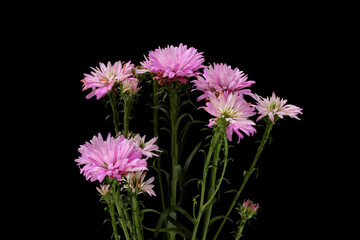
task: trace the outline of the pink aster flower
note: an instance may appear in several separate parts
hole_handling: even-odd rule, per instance
[[[153,189],[154,185],[150,183],[154,182],[154,177],[149,178],[147,181],[144,181],[146,175],[146,171],[135,171],[137,172],[128,173],[123,180],[125,183],[123,187],[123,189],[128,189],[135,193],[136,191],[138,194],[145,193],[149,194],[149,196],[156,196],[156,195]]]
[[[199,74],[199,69],[205,67],[201,64],[205,61],[201,52],[199,53],[196,49],[192,47],[189,48],[185,45],[181,44],[177,47],[169,46],[163,49],[159,47],[159,48],[154,51],[149,51],[149,56],[141,65],[157,75],[155,78],[159,81],[159,84],[164,84],[165,82],[176,81],[176,80],[183,83],[188,83],[188,78],[196,76]]]
[[[205,68],[202,76],[198,76],[197,80],[192,81],[196,90],[204,91],[202,95],[198,97],[198,101],[208,97],[210,92],[217,93],[226,92],[228,93],[236,91],[242,94],[249,94],[252,90],[246,89],[256,82],[254,81],[248,81],[248,76],[241,71],[237,68],[233,69],[226,64],[221,63],[221,64],[214,63],[212,67],[212,64]]]
[[[252,105],[259,111],[257,112],[261,115],[257,118],[256,122],[266,116],[270,118],[272,122],[275,122],[277,118],[281,118],[281,119],[285,116],[287,116],[300,120],[297,116],[298,114],[302,114],[303,109],[294,105],[288,104],[286,104],[287,100],[282,99],[278,97],[277,98],[274,92],[273,92],[271,97],[264,98],[255,94],[251,94],[252,97],[257,101],[257,105]]]
[[[83,90],[91,88],[93,90],[85,97],[88,99],[96,95],[96,99],[99,99],[105,96],[113,87],[115,83],[120,83],[126,80],[133,80],[134,78],[132,71],[134,65],[130,61],[126,63],[122,63],[120,60],[112,65],[109,61],[107,65],[103,63],[99,63],[100,67],[92,68],[91,74],[84,73],[85,78],[81,81],[84,83]]]
[[[159,150],[159,148],[155,143],[157,139],[157,137],[152,138],[150,141],[146,142],[145,143],[145,139],[146,135],[145,135],[142,137],[138,134],[131,139],[129,140],[133,141],[138,148],[141,149],[143,155],[147,157],[145,158],[150,158],[154,156],[158,157],[159,155],[154,152],[161,152],[161,150]]]
[[[256,131],[254,127],[255,123],[252,120],[248,119],[251,116],[255,115],[255,109],[248,103],[244,100],[242,95],[237,93],[220,93],[218,97],[214,94],[209,94],[209,102],[206,103],[206,107],[202,107],[212,115],[216,117],[209,120],[208,128],[214,126],[220,118],[226,120],[227,125],[226,130],[227,138],[232,142],[232,135],[234,131],[238,136],[238,142],[244,137],[239,130],[240,130],[247,135],[253,135]]]
[[[121,181],[121,175],[128,172],[143,170],[147,170],[147,164],[146,159],[142,158],[142,153],[134,144],[134,143],[127,139],[122,135],[114,139],[109,133],[105,141],[99,132],[98,136],[94,136],[93,139],[80,146],[79,151],[81,155],[76,161],[80,167],[81,173],[85,176],[87,180],[93,181],[97,180],[101,183],[105,176],[114,177]]]

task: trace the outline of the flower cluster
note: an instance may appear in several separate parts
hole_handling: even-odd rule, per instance
[[[138,83],[138,79],[134,76],[133,72],[136,71],[134,64],[131,63],[131,61],[125,63],[125,62],[118,61],[113,64],[112,65],[110,61],[106,66],[104,63],[99,63],[99,67],[93,68],[90,74],[84,73],[85,78],[82,80],[83,84],[83,91],[90,88],[93,90],[86,96],[87,100],[95,95],[97,100],[103,97],[112,90],[115,84],[121,84],[124,91],[129,90],[133,95],[140,89],[137,87]]]
[[[78,148],[80,155],[75,161],[87,181],[100,181],[100,186],[96,188],[104,202],[108,204],[114,239],[120,239],[119,226],[126,239],[145,239],[142,221],[144,211],[160,213],[149,208],[142,212],[143,202],[138,200],[139,194],[143,193],[150,196],[156,196],[154,189],[154,176],[145,180],[148,169],[148,159],[159,156],[162,151],[157,144],[158,137],[146,140],[146,135],[142,136],[132,132],[129,126],[133,104],[137,99],[139,88],[139,80],[153,80],[153,119],[154,135],[158,136],[158,129],[167,130],[170,134],[170,142],[171,151],[162,150],[171,158],[164,166],[160,163],[166,158],[157,158],[152,164],[158,175],[159,194],[164,212],[160,214],[154,237],[162,230],[171,239],[177,239],[177,234],[198,240],[198,229],[202,229],[203,234],[201,239],[207,239],[207,235],[210,231],[211,219],[219,218],[223,219],[216,233],[211,237],[216,239],[234,207],[255,166],[268,140],[275,122],[287,116],[297,119],[304,109],[287,103],[287,100],[277,97],[274,92],[271,97],[264,98],[252,92],[251,87],[255,82],[242,71],[224,63],[215,63],[203,66],[204,56],[197,49],[181,44],[177,46],[168,46],[150,51],[141,65],[136,67],[130,62],[100,63],[98,67],[92,68],[90,74],[84,73],[83,90],[92,89],[86,98],[97,97],[95,99],[108,98],[111,108],[116,138],[109,133],[105,140],[100,133]],[[263,136],[252,163],[236,193],[226,215],[212,216],[216,197],[223,192],[220,188],[225,180],[225,171],[231,158],[228,157],[229,149],[228,140],[232,142],[234,132],[237,136],[237,143],[246,136],[253,136],[256,132],[256,123],[251,118],[258,114],[256,121],[265,118],[266,124]],[[185,143],[189,124],[197,122],[184,106],[192,103],[190,99],[183,100],[193,91],[200,91],[197,101],[204,101],[204,105],[200,107],[211,115],[207,127],[214,128],[207,154],[204,149],[199,150],[200,144],[195,147],[183,165],[181,152]],[[187,175],[190,163],[197,157],[196,151],[205,153],[202,170],[203,176],[198,182],[200,204],[198,204],[195,196],[192,211],[193,217],[181,206],[187,183],[191,182]],[[236,208],[240,216],[234,239],[239,239],[248,220],[255,216],[260,206],[247,199]],[[176,215],[181,213],[194,224],[192,231],[183,227]],[[171,123],[169,127],[159,128],[158,121],[165,118],[157,114],[159,108]],[[162,182],[163,172],[168,184]],[[184,124],[188,116],[190,121]],[[255,102],[247,102],[250,98]],[[169,195],[169,201],[165,200]]]
[[[256,131],[254,127],[255,123],[248,118],[255,115],[255,108],[251,107],[243,98],[243,94],[249,94],[251,93],[250,89],[245,89],[252,85],[255,81],[248,81],[248,77],[241,71],[237,68],[233,69],[226,64],[215,64],[206,67],[202,76],[198,76],[196,80],[192,81],[194,84],[194,90],[199,90],[203,93],[198,97],[198,101],[205,99],[206,101],[206,107],[202,107],[216,118],[211,118],[208,126],[211,127],[218,123],[219,118],[224,119],[227,125],[226,130],[227,137],[229,141],[232,141],[232,135],[234,131],[238,136],[238,143],[243,137],[239,130],[240,130],[247,135],[253,135]]]
[[[142,64],[143,67],[147,69],[156,74],[155,80],[156,78],[160,85],[174,81],[178,81],[183,83],[187,83],[190,77],[195,77],[199,75],[199,69],[203,68],[204,59],[201,52],[199,52],[193,47],[188,48],[186,45],[181,44],[177,47],[172,46],[168,46],[165,48],[159,48],[154,51],[150,51],[148,56]]]
[[[215,63],[205,68],[203,74],[197,77],[197,79],[192,81],[194,84],[194,90],[198,90],[203,93],[198,97],[198,101],[205,99],[206,103],[206,107],[202,107],[208,112],[216,118],[210,118],[208,126],[211,127],[217,124],[219,118],[225,119],[226,125],[226,133],[229,141],[232,141],[232,135],[234,131],[238,136],[238,143],[243,137],[242,132],[249,136],[254,134],[256,131],[254,127],[255,123],[248,118],[256,114],[255,108],[260,115],[257,119],[257,121],[266,116],[267,116],[274,122],[276,118],[283,118],[283,116],[289,116],[298,119],[297,115],[302,113],[302,109],[293,105],[284,105],[288,101],[276,97],[274,92],[271,98],[264,98],[252,93],[249,87],[256,81],[249,81],[247,76],[237,68],[233,69],[226,64],[219,64]],[[252,96],[257,102],[256,104],[247,103],[244,99],[243,94]]]

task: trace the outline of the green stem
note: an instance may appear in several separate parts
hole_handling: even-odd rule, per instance
[[[137,197],[137,193],[135,193],[132,195],[132,199],[133,217],[134,221],[135,231],[137,238],[135,238],[133,239],[139,240],[143,240],[144,237],[143,236],[142,225],[140,216],[140,212],[139,205]]]
[[[196,217],[192,236],[191,240],[195,240],[196,238],[197,231],[200,223],[201,217],[204,211],[204,207],[203,209],[204,203],[205,193],[206,187],[207,173],[210,165],[210,161],[214,151],[214,149],[216,149],[219,142],[220,132],[220,128],[216,128],[211,140],[210,145],[207,156],[205,160],[203,172],[202,185],[200,197],[200,203],[197,217]]]
[[[172,169],[172,176],[171,187],[172,189],[171,206],[175,206],[176,204],[177,188],[177,180],[178,182],[176,167],[178,163],[178,144],[177,133],[176,124],[178,116],[177,108],[179,100],[179,96],[177,92],[172,92],[170,98],[170,104],[171,110],[170,115],[171,119],[171,134],[172,132],[171,138],[172,136],[171,145]]]
[[[208,198],[207,203],[211,204],[210,203],[214,196],[215,191],[216,179],[217,172],[219,161],[219,156],[222,143],[221,139],[217,144],[216,148],[215,149],[213,157],[211,173],[210,178],[210,185],[208,193]],[[206,237],[210,220],[212,209],[212,203],[207,209],[205,213],[204,224],[202,238],[204,240],[206,239]]]
[[[125,96],[124,99],[124,135],[127,139],[129,133],[129,129],[130,115],[133,105],[133,97],[131,96]]]
[[[112,92],[110,92],[108,96],[109,96],[109,98],[112,110],[113,122],[115,129],[115,136],[117,135],[120,130],[119,128],[120,126],[119,113],[117,109],[118,101],[117,103],[116,97],[116,93]]]
[[[237,230],[236,234],[235,239],[238,240],[241,238],[243,229],[245,225],[245,222],[241,221],[241,222]]]
[[[253,161],[248,171],[247,172],[245,177],[239,189],[236,194],[230,207],[215,235],[212,240],[218,239],[217,238],[221,231],[232,210],[236,203],[239,197],[249,178],[253,171],[257,161],[262,152],[265,145],[269,137],[271,130],[273,126],[273,122],[267,119],[266,124],[266,128],[263,135],[262,140],[258,148],[257,152]]]
[[[111,202],[108,203],[109,209],[111,220],[111,222],[113,230],[113,235],[115,238],[115,240],[120,240],[120,236],[118,234],[116,222],[115,209],[114,199],[112,198],[111,197]]]
[[[153,123],[154,137],[158,137],[158,115],[159,95],[159,85],[157,80],[154,80],[153,83]],[[161,165],[161,160],[160,156],[159,156],[156,161],[157,161],[156,168],[157,166],[157,172],[160,190],[160,193],[163,211],[164,211],[166,207],[165,202],[164,192],[162,180]],[[158,139],[157,138],[156,144],[159,145],[158,143]]]
[[[170,105],[170,110],[171,132],[171,144],[172,172],[171,187],[171,191],[170,206],[176,206],[177,200],[177,183],[178,179],[177,168],[176,168],[178,164],[178,142],[176,124],[178,117],[178,113],[177,109],[179,102],[179,93],[175,90],[177,89],[171,89],[170,96],[169,95]],[[177,213],[173,212],[169,215],[175,219],[176,219],[176,214]],[[174,240],[175,238],[175,234],[171,233],[170,234],[170,239]],[[172,223],[170,221],[169,223],[169,227],[172,227]]]
[[[123,203],[122,199],[121,199],[119,190],[117,188],[118,183],[116,179],[114,178],[113,177],[111,184],[111,194],[113,195],[113,199],[119,215],[119,221],[125,236],[126,240],[131,240],[131,239],[128,232],[127,226],[125,221],[126,221],[124,214],[124,210]],[[115,238],[116,240],[117,238],[116,237],[117,235],[119,240],[120,239],[120,235],[119,237],[116,231]]]
[[[153,82],[153,125],[154,135],[155,137],[158,136],[158,114],[159,96],[159,87],[158,82],[159,81],[155,80]]]
[[[210,187],[208,200],[206,204],[203,206],[205,210],[207,206],[207,204],[210,204],[217,193],[223,180],[228,161],[228,146],[227,137],[225,131],[223,131],[223,139],[222,139],[224,143],[224,161],[223,170],[216,188],[215,189],[216,179],[216,174],[218,167],[219,154],[222,143],[219,143],[217,147],[215,154],[214,152],[213,166],[211,174],[211,183]],[[205,240],[207,235],[212,209],[212,203],[207,209],[205,216],[204,223],[202,239]]]

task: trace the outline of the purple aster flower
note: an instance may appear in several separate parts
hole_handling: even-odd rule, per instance
[[[213,93],[218,94],[222,92],[230,93],[236,91],[242,94],[249,94],[252,90],[246,89],[256,82],[254,81],[248,81],[248,76],[241,71],[237,68],[233,69],[226,64],[221,63],[221,64],[214,63],[213,65],[214,66],[210,65],[204,69],[202,76],[198,76],[197,80],[192,81],[194,84],[195,90],[199,90],[204,93],[196,99],[199,101],[208,97],[209,93]]]
[[[74,161],[77,162],[80,167],[81,173],[85,176],[87,180],[93,181],[97,180],[101,183],[106,175],[117,178],[117,180],[121,181],[121,175],[130,172],[142,170],[147,170],[147,164],[146,159],[142,158],[142,152],[136,147],[134,143],[127,139],[122,135],[114,139],[109,133],[105,141],[99,132],[98,136],[94,136],[93,139],[80,146],[79,151],[82,155]]]
[[[181,44],[177,47],[172,46],[168,46],[165,48],[159,48],[154,51],[150,51],[148,58],[145,57],[146,60],[141,65],[157,75],[155,78],[159,81],[159,84],[163,85],[164,83],[174,81],[178,81],[183,83],[187,83],[190,77],[196,77],[199,73],[199,69],[205,67],[201,64],[205,61],[201,52],[199,53],[196,49],[192,47],[189,48],[185,45]]]
[[[214,94],[209,93],[209,100],[204,108],[208,112],[215,117],[209,120],[208,128],[214,126],[220,118],[225,120],[227,124],[226,131],[227,137],[229,141],[232,141],[232,135],[234,131],[238,136],[238,142],[244,137],[239,130],[240,130],[247,135],[253,135],[256,131],[254,127],[255,123],[248,117],[255,115],[255,108],[251,107],[249,103],[244,100],[242,95],[237,93],[224,93],[220,93],[218,97]]]

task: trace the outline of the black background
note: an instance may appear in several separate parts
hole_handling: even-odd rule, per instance
[[[81,175],[74,161],[79,155],[77,148],[99,132],[105,135],[113,130],[110,121],[105,122],[105,118],[110,112],[101,101],[85,99],[87,92],[82,92],[83,73],[87,73],[100,62],[132,61],[136,66],[150,50],[182,43],[194,47],[204,54],[206,65],[210,63],[226,63],[243,71],[256,83],[251,90],[263,96],[270,96],[273,90],[279,96],[304,109],[300,121],[288,118],[273,128],[274,142],[266,147],[257,165],[260,171],[258,179],[251,178],[240,200],[250,198],[261,205],[258,216],[244,232],[244,239],[258,239],[268,237],[282,239],[305,238],[309,236],[323,236],[324,229],[319,222],[329,211],[320,200],[330,187],[329,181],[324,175],[324,158],[320,157],[319,148],[322,138],[319,129],[316,133],[313,126],[319,126],[320,118],[313,103],[319,97],[315,94],[322,84],[319,78],[319,60],[324,50],[322,35],[327,22],[317,19],[318,8],[302,5],[284,6],[275,4],[250,7],[240,5],[218,4],[209,8],[192,6],[184,3],[180,6],[162,9],[152,6],[137,6],[93,5],[85,9],[62,5],[50,6],[41,15],[32,14],[17,28],[21,32],[27,31],[26,37],[20,34],[16,56],[21,56],[23,63],[29,67],[22,71],[24,82],[21,86],[21,94],[16,95],[22,106],[11,109],[12,123],[16,124],[19,135],[27,138],[25,146],[15,151],[26,156],[18,171],[25,172],[15,192],[19,193],[20,187],[31,188],[31,194],[20,194],[15,208],[19,210],[21,216],[28,216],[24,230],[17,233],[22,236],[49,237],[53,236],[65,239],[110,239],[111,227],[109,223],[102,225],[106,216],[95,189],[98,184],[89,182]],[[237,188],[241,182],[243,171],[249,166],[256,151],[255,141],[259,140],[262,130],[258,127],[258,133],[251,137],[245,137],[232,151],[234,161],[227,170],[231,185],[224,188]],[[144,106],[150,99],[145,85],[139,103],[134,106],[134,119],[130,122],[134,130],[151,137],[150,110]],[[200,128],[193,128],[193,135],[188,144],[189,150],[204,136],[197,133]],[[192,176],[200,176],[202,157],[191,168]],[[159,198],[143,197],[146,205],[160,207]],[[229,232],[235,229],[230,223],[223,231],[224,236],[219,239],[231,239]],[[214,206],[226,212],[227,203],[225,197]],[[205,120],[210,116],[200,110],[194,112],[194,116]],[[191,198],[197,194],[195,187],[189,193],[186,199],[191,206]],[[20,217],[14,214],[10,222],[17,223]],[[156,219],[148,219],[147,224],[154,226]]]

